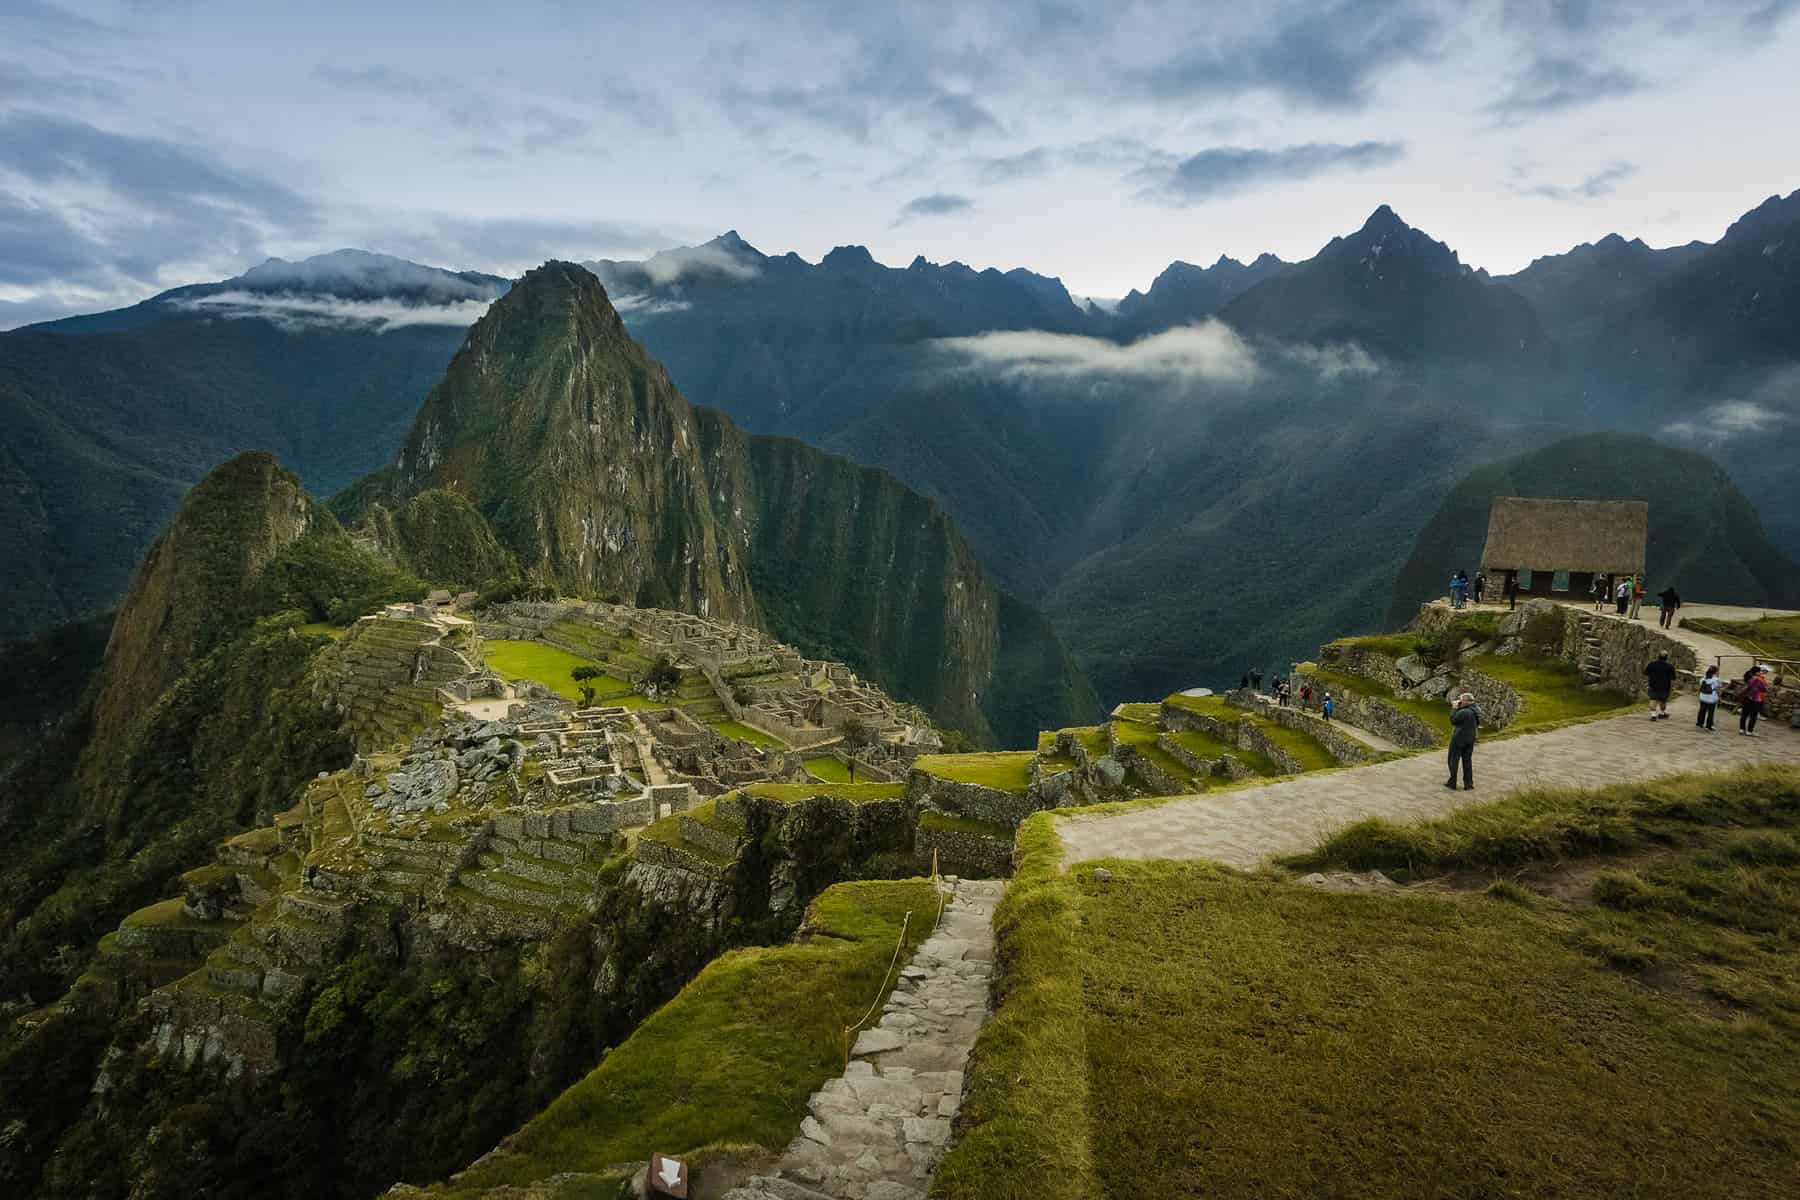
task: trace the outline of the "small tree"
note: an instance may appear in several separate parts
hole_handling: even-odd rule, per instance
[[[842,735],[847,746],[853,750],[869,745],[872,740],[872,732],[868,726],[861,718],[853,716],[846,720],[841,729]]]
[[[666,654],[656,658],[644,677],[643,682],[648,690],[659,693],[673,690],[680,685],[681,671]]]
[[[601,669],[593,666],[585,665],[574,668],[571,672],[571,677],[575,682],[581,695],[583,706],[592,706],[596,690],[588,681],[599,677],[604,673]]]

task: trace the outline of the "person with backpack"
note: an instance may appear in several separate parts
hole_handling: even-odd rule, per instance
[[[1634,620],[1640,619],[1640,608],[1645,595],[1644,583],[1641,576],[1634,576],[1631,581],[1631,601],[1629,617]]]
[[[1627,614],[1631,596],[1632,586],[1629,577],[1624,577],[1619,580],[1614,590],[1614,596],[1616,607],[1616,615],[1623,617]]]
[[[1334,702],[1330,692],[1327,689],[1323,694],[1321,708],[1323,719],[1327,722],[1331,722],[1334,710]]]
[[[1669,661],[1668,652],[1663,651],[1658,658],[1644,668],[1650,704],[1650,720],[1668,719],[1668,701],[1676,675],[1676,669]]]
[[[1303,711],[1310,711],[1313,694],[1313,689],[1310,683],[1304,681],[1301,686],[1299,694]]]
[[[1484,571],[1479,570],[1473,582],[1473,602],[1478,605],[1482,603],[1487,585],[1487,578]]]
[[[1601,611],[1610,591],[1610,585],[1606,575],[1596,575],[1590,584],[1590,594],[1594,602],[1594,610],[1597,612]]]
[[[1740,732],[1745,736],[1757,737],[1756,726],[1769,692],[1767,666],[1757,666],[1745,686],[1740,706]]]
[[[1714,731],[1714,721],[1722,687],[1718,667],[1714,665],[1708,667],[1699,685],[1699,704],[1696,720],[1696,727],[1710,732]]]
[[[1444,787],[1455,790],[1458,767],[1460,763],[1464,790],[1472,790],[1472,753],[1476,742],[1480,714],[1472,693],[1462,692],[1454,702],[1451,720],[1453,729],[1448,752],[1449,777]]]

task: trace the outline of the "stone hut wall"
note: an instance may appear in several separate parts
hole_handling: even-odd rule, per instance
[[[979,834],[972,831],[920,823],[915,832],[914,851],[923,860],[928,860],[934,850],[938,853],[940,870],[947,873],[967,875],[1010,876],[1012,872],[1013,843],[1010,838]]]
[[[1029,815],[1051,805],[1037,784],[1023,792],[1013,792],[943,778],[915,769],[908,774],[906,799],[915,806],[967,817],[985,823],[1015,828]]]

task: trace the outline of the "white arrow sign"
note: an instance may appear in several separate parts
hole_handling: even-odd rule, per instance
[[[666,1158],[661,1158],[659,1176],[665,1187],[672,1189],[681,1182],[682,1166],[678,1161]]]

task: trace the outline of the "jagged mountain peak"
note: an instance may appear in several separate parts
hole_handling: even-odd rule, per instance
[[[877,265],[870,251],[862,245],[843,245],[832,248],[821,260],[820,267],[842,269],[867,269]]]
[[[709,241],[704,245],[737,254],[751,255],[760,258],[766,257],[758,249],[741,237],[737,230],[731,229]]]
[[[1785,230],[1800,222],[1800,189],[1785,196],[1773,194],[1730,225],[1721,241],[1721,245],[1742,237],[1759,237]]]

